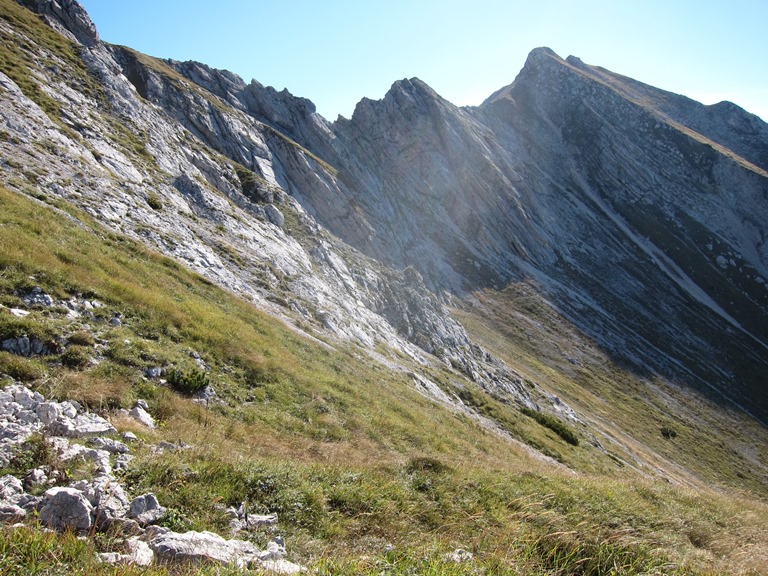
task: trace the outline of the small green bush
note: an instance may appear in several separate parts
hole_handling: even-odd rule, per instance
[[[146,201],[150,208],[156,211],[161,210],[163,206],[162,202],[158,194],[154,192],[150,192],[147,197]]]
[[[68,338],[69,344],[87,347],[91,347],[95,345],[95,340],[93,335],[86,331],[83,330],[72,333]]]
[[[169,372],[167,376],[168,383],[177,391],[187,395],[193,395],[203,390],[210,382],[208,377],[205,372],[198,370],[183,371],[178,368]]]
[[[524,414],[532,418],[542,425],[552,430],[565,441],[574,446],[579,446],[579,440],[575,432],[562,421],[556,417],[524,407],[519,410]]]
[[[88,364],[91,358],[89,351],[89,349],[83,346],[73,345],[62,353],[61,357],[61,361],[64,366],[74,369],[82,369]]]
[[[676,430],[668,426],[664,426],[660,429],[663,437],[667,439],[673,439],[677,437],[677,434]]]

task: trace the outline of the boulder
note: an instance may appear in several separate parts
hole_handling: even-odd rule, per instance
[[[133,432],[127,431],[125,431],[121,433],[121,438],[122,438],[124,442],[129,442],[131,443],[138,442],[138,437]]]
[[[48,426],[57,420],[63,417],[63,410],[61,406],[58,402],[45,401],[42,402],[36,407],[35,412],[39,420],[44,426]]]
[[[151,415],[142,407],[137,405],[128,414],[134,419],[146,427],[152,429],[154,429],[156,426],[155,422]]]
[[[134,537],[128,540],[126,544],[128,551],[128,555],[131,559],[130,563],[139,566],[149,566],[152,562],[154,558],[154,554],[148,543]]]
[[[40,287],[36,286],[32,290],[27,296],[23,297],[24,303],[28,306],[33,306],[50,307],[54,305],[54,301],[52,297],[44,292]]]
[[[104,437],[92,437],[87,442],[88,445],[107,451],[113,454],[127,454],[130,450],[128,446],[122,442]]]
[[[152,524],[160,520],[166,514],[166,509],[160,505],[155,495],[150,493],[138,497],[131,501],[129,506],[128,517],[136,520],[141,525],[147,525]]]
[[[5,501],[13,500],[14,498],[23,493],[23,486],[21,481],[13,475],[4,475],[0,480],[0,500]]]
[[[98,415],[89,413],[78,415],[74,418],[63,416],[51,423],[47,428],[51,434],[72,438],[78,438],[116,433],[116,429],[106,420]]]
[[[123,487],[110,476],[103,474],[93,479],[90,483],[83,481],[73,486],[82,491],[94,509],[94,518],[95,524],[99,530],[108,528],[117,520],[125,517],[129,508],[129,499]]]
[[[39,513],[39,519],[44,525],[57,530],[73,530],[80,533],[88,532],[93,524],[93,507],[81,491],[68,487],[56,487],[48,490],[44,495],[44,501]]]
[[[111,474],[110,454],[104,450],[94,449],[78,444],[73,444],[60,453],[60,459],[63,461],[68,461],[80,458],[85,461],[90,461],[94,463],[98,471],[103,474]]]
[[[0,522],[17,522],[23,519],[26,515],[25,509],[15,504],[4,502],[0,502]]]
[[[227,540],[215,533],[190,531],[185,533],[168,532],[152,539],[149,544],[158,559],[168,561],[203,562],[209,562],[242,568],[259,563],[258,550],[252,543],[240,540]]]
[[[24,408],[33,411],[40,402],[44,401],[44,397],[40,394],[32,391],[25,387],[20,385],[13,385],[6,388],[6,391],[10,391],[12,394],[15,402],[19,404]]]
[[[150,565],[154,558],[154,553],[147,543],[142,541],[137,538],[130,538],[126,543],[127,553],[123,554],[115,552],[99,553],[99,560],[103,563],[115,565],[132,565],[145,567]]]

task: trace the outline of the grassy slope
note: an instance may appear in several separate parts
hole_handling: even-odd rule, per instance
[[[456,313],[476,338],[528,377],[554,392],[591,420],[593,425],[604,433],[597,438],[613,455],[632,465],[637,457],[651,470],[659,468],[671,479],[694,485],[719,485],[737,489],[748,488],[764,498],[768,489],[766,474],[768,467],[768,432],[756,421],[710,402],[694,392],[652,376],[641,377],[614,361],[538,296],[531,287],[520,284],[509,286],[504,291],[478,294],[474,306]],[[666,438],[661,431],[666,428],[676,432],[675,438]],[[628,449],[613,442],[612,438],[619,439]]]
[[[667,563],[669,558],[701,565],[747,568],[766,551],[766,507],[759,502],[636,480],[568,474],[535,460],[467,418],[450,413],[414,392],[407,378],[383,369],[355,348],[330,348],[307,340],[177,264],[117,235],[107,233],[84,215],[61,203],[59,211],[5,190],[0,190],[0,302],[9,307],[22,305],[18,296],[36,285],[61,298],[82,293],[107,304],[99,312],[103,320],[70,320],[53,310],[38,310],[22,321],[0,309],[0,329],[4,338],[23,332],[43,338],[90,331],[105,344],[84,349],[100,363],[76,370],[60,366],[58,355],[36,360],[2,355],[0,371],[15,370],[46,395],[77,398],[95,408],[129,406],[135,397],[146,397],[163,424],[157,432],[138,431],[134,424],[116,419],[117,427],[137,430],[149,443],[162,439],[188,442],[193,449],[163,457],[142,451],[124,481],[133,491],[154,490],[172,512],[165,522],[176,529],[212,528],[226,534],[225,517],[210,504],[235,504],[247,499],[252,510],[278,512],[293,555],[330,573],[379,573],[383,562],[395,573],[413,568],[436,573],[459,573],[459,569],[443,561],[442,554],[462,545],[477,553],[477,564],[496,573],[556,573],[563,569],[598,573],[614,561],[626,574]],[[189,350],[197,350],[211,367],[211,380],[225,403],[206,410],[167,388],[141,378],[142,368],[156,364],[192,369]],[[52,537],[9,531],[4,537],[14,539],[13,558],[22,563]],[[91,572],[89,551],[71,563],[74,571]],[[112,327],[105,321],[115,311],[123,312],[124,327]],[[254,538],[263,542],[272,534],[267,530]]]

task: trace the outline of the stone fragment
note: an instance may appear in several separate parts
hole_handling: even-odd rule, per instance
[[[459,563],[470,562],[474,560],[474,555],[470,552],[464,549],[460,548],[451,553],[445,555],[445,559],[450,562]]]
[[[128,556],[115,552],[104,552],[102,553],[98,553],[97,558],[100,563],[114,565],[127,564],[127,560]]]
[[[262,561],[258,567],[265,571],[277,574],[289,575],[298,574],[306,571],[306,568],[300,565],[284,559],[280,559],[276,560],[270,560]]]
[[[282,539],[279,541],[273,540],[268,543],[267,549],[259,552],[258,555],[260,560],[265,561],[271,561],[280,560],[284,558],[286,554],[286,550]]]
[[[120,454],[116,459],[113,466],[113,470],[116,472],[121,472],[127,470],[130,462],[135,458],[129,454]]]
[[[48,470],[40,467],[29,470],[26,474],[25,473],[23,482],[26,489],[28,490],[32,490],[37,487],[46,485],[49,481]]]
[[[163,371],[162,367],[152,366],[153,367],[148,367],[144,370],[144,374],[147,378],[154,379],[158,378],[162,375]]]
[[[66,417],[71,419],[76,418],[77,414],[82,408],[77,402],[70,400],[68,401],[64,401],[59,404],[62,411],[62,415]]]
[[[283,228],[285,220],[285,217],[279,209],[272,204],[267,204],[264,208],[268,221],[273,224],[279,228]]]

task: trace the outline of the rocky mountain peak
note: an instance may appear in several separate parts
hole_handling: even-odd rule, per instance
[[[23,6],[41,15],[50,26],[62,34],[75,41],[86,46],[93,46],[99,39],[97,30],[87,13],[76,0],[16,0]]]

